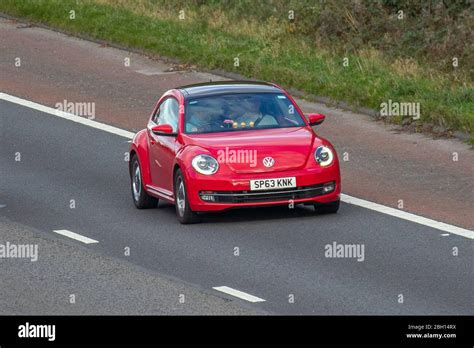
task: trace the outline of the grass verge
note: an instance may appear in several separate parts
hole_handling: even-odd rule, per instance
[[[420,123],[427,122],[465,132],[474,137],[474,91],[472,82],[455,80],[448,74],[428,70],[411,61],[389,61],[374,49],[359,50],[356,54],[344,55],[348,58],[349,66],[344,66],[342,56],[311,44],[303,38],[281,35],[286,30],[271,19],[259,26],[258,32],[237,30],[238,24],[226,29],[212,23],[212,19],[201,19],[191,13],[183,20],[179,20],[177,8],[175,16],[165,13],[159,14],[137,9],[131,1],[122,0],[118,7],[105,0],[87,0],[79,2],[72,0],[1,0],[0,5],[1,12],[44,24],[70,32],[108,41],[132,48],[142,49],[152,54],[179,58],[183,63],[191,63],[209,69],[221,69],[253,78],[275,82],[285,87],[292,87],[309,94],[328,97],[355,105],[380,110],[381,103],[391,101],[420,103],[421,117]],[[72,9],[75,13],[75,19],[69,17]]]

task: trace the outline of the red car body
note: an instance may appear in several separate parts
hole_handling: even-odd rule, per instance
[[[140,185],[148,196],[174,203],[176,199],[175,175],[178,169],[183,176],[188,208],[194,212],[213,212],[226,210],[230,208],[295,204],[302,203],[323,206],[327,204],[339,204],[341,186],[339,165],[336,151],[328,141],[316,135],[309,122],[321,123],[325,116],[313,113],[308,121],[291,96],[275,84],[244,82],[224,82],[193,85],[170,90],[159,99],[151,115],[146,129],[139,131],[134,137],[130,147],[130,158],[136,158],[139,166]],[[300,127],[237,130],[230,132],[220,132],[193,134],[185,133],[186,98],[198,94],[222,93],[222,89],[232,93],[241,93],[247,91],[260,91],[282,93],[290,100],[304,121],[304,125]],[[254,166],[243,163],[219,163],[217,172],[212,175],[204,175],[195,170],[191,164],[194,157],[201,154],[209,155],[217,159],[227,149],[256,151],[256,162]],[[176,134],[171,134],[171,127],[162,124],[159,128],[153,120],[162,103],[169,98],[174,98],[180,107]],[[250,180],[286,178],[296,177],[296,187],[287,189],[251,191]],[[318,164],[314,156],[316,149],[322,146],[329,148],[335,156],[331,164],[323,167]],[[266,157],[272,157],[274,165],[270,167],[265,166],[263,162]],[[326,193],[322,188],[329,183],[333,183],[332,191]],[[134,175],[132,165],[130,165],[133,192]],[[269,185],[276,185],[276,181],[269,181]],[[152,205],[156,206],[157,200],[153,200]]]

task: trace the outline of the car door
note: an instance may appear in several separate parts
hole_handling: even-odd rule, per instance
[[[150,142],[149,146],[150,152],[150,167],[152,183],[160,191],[166,195],[171,196],[173,191],[173,166],[176,153],[178,149],[177,139],[179,111],[179,103],[175,98],[170,96],[163,100],[160,104],[155,114],[152,118],[148,130]],[[157,135],[150,130],[153,125],[161,125],[167,124],[173,127],[173,134],[161,135]]]

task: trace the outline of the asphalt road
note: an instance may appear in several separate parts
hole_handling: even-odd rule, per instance
[[[172,206],[164,205],[152,210],[135,210],[131,199],[125,154],[128,148],[128,139],[108,133],[21,106],[0,100],[0,144],[1,182],[0,215],[11,221],[32,227],[37,232],[59,240],[67,240],[52,230],[67,229],[100,242],[86,246],[96,253],[130,262],[156,274],[174,278],[210,291],[223,298],[235,299],[211,289],[217,286],[227,286],[262,298],[266,301],[252,304],[251,308],[281,314],[473,314],[473,240],[455,235],[443,236],[441,231],[349,204],[343,204],[338,215],[316,216],[310,208],[287,209],[281,208],[243,210],[205,216],[203,224],[184,226],[178,223]],[[354,258],[325,258],[325,246],[334,242],[364,245],[365,254],[361,263]],[[19,151],[22,161],[15,161],[15,155]],[[130,256],[125,256],[123,250],[130,247]],[[72,245],[84,248],[79,242],[71,241]],[[69,208],[72,198],[75,202],[75,209]],[[453,255],[453,247],[458,248],[458,256]],[[236,300],[248,307],[247,301]],[[398,302],[403,294],[403,303]]]
[[[108,256],[95,250],[80,245],[74,240],[57,238],[28,226],[16,223],[0,216],[0,243],[8,242],[17,245],[33,244],[38,247],[37,261],[32,262],[28,259],[8,258],[0,260],[0,315],[33,315],[37,316],[52,315],[244,315],[266,314],[264,312],[218,296],[209,289],[204,289],[171,277],[167,277],[129,262],[125,259]]]

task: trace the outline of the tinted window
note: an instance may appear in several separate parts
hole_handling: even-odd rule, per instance
[[[195,98],[187,100],[185,111],[185,133],[207,133],[229,131],[237,131],[257,129],[297,127],[306,126],[306,124],[294,105],[283,93],[261,93],[243,94],[231,94],[219,95]]]

